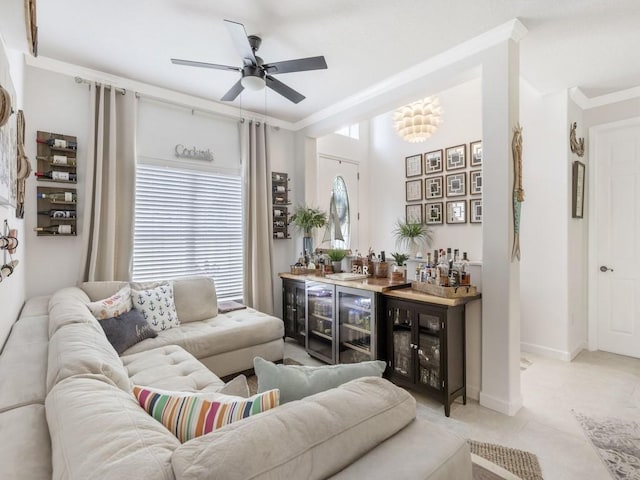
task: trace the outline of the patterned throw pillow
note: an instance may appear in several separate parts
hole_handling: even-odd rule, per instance
[[[109,298],[86,304],[97,320],[102,320],[118,316],[131,310],[132,306],[131,289],[128,285],[126,285]]]
[[[246,398],[238,397],[216,393],[205,394],[201,393],[187,393],[183,392],[163,393],[152,388],[133,385],[133,393],[142,408],[154,418],[161,423],[183,443],[191,439],[204,435],[231,423],[273,408],[279,405],[279,390],[272,390]]]
[[[177,316],[174,302],[173,291],[173,285],[170,281],[159,285],[154,288],[140,290],[132,289],[132,298],[133,308],[140,311],[151,327],[158,332],[179,326],[180,322]]]

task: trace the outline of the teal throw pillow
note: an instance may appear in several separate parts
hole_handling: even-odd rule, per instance
[[[311,395],[340,386],[345,383],[358,378],[372,376],[381,377],[387,365],[382,361],[368,361],[359,363],[331,365],[314,367],[310,366],[284,365],[276,364],[258,357],[254,357],[254,368],[258,381],[258,392],[260,393],[275,389],[280,389],[280,404],[298,400]]]

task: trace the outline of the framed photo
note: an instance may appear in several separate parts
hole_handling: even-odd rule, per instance
[[[470,194],[473,195],[482,194],[482,170],[473,170],[469,172]]]
[[[466,168],[466,144],[465,144],[453,147],[446,148],[446,158],[447,170],[453,170],[462,169]]]
[[[482,165],[482,141],[478,141],[470,143],[470,165],[473,167]]]
[[[583,218],[584,210],[584,198],[585,176],[585,164],[579,161],[574,161],[573,165],[572,186],[572,218]]]
[[[406,177],[408,178],[422,175],[422,153],[417,155],[411,156],[405,158],[405,165]]]
[[[443,172],[443,158],[442,160],[443,153],[442,149],[434,151],[425,153],[424,155],[425,169],[425,175]]]
[[[429,177],[425,179],[425,200],[435,199],[443,197],[443,176],[437,176],[435,177]]]
[[[423,223],[422,206],[421,204],[415,204],[411,205],[406,205],[406,223]]]
[[[458,201],[447,201],[446,204],[447,209],[446,216],[446,224],[463,224],[467,222],[466,213],[466,200],[460,200]]]
[[[406,181],[406,202],[420,201],[423,199],[422,188],[422,179],[410,181]]]
[[[425,223],[429,225],[442,224],[443,222],[443,202],[433,202],[431,203],[425,203]]]
[[[446,175],[446,193],[447,197],[466,196],[466,172],[461,172],[461,173]]]
[[[482,223],[482,199],[471,199],[469,207],[470,211],[470,223]]]

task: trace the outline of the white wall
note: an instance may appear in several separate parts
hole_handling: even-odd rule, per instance
[[[25,222],[21,219],[15,219],[15,208],[11,206],[0,206],[0,228],[4,228],[4,219],[8,221],[10,227],[18,230],[19,247],[13,255],[13,260],[18,260],[19,264],[12,275],[0,283],[0,349],[1,349],[14,321],[16,320],[24,302],[26,294],[26,274],[25,261],[27,248],[25,238]],[[5,64],[4,59],[6,55],[9,75],[16,93],[16,100],[15,111],[24,108],[24,97],[23,78],[24,62],[20,52],[6,48],[2,37],[0,34],[0,70]],[[0,251],[0,262],[4,264],[4,257],[5,251]],[[7,261],[10,259],[7,254]]]
[[[454,146],[465,143],[468,151],[469,143],[482,139],[482,129],[481,80],[477,79],[438,93],[444,113],[442,124],[433,136],[425,142],[416,144],[409,143],[401,139],[394,130],[391,112],[374,117],[370,123],[370,139],[369,162],[371,174],[369,186],[370,191],[369,206],[371,212],[375,212],[371,219],[370,236],[370,244],[377,250],[398,251],[392,232],[396,220],[405,218],[405,181],[405,157]],[[434,237],[431,249],[452,247],[468,252],[470,260],[482,260],[482,225],[468,223],[461,225],[441,225],[433,226]],[[449,199],[445,197],[433,201],[443,202],[444,209]],[[444,182],[446,174],[460,171],[447,172],[446,167],[441,174]],[[466,199],[480,197],[467,195]],[[467,172],[472,169],[468,165]]]
[[[33,230],[37,225],[37,209],[36,194],[38,185],[52,186],[52,183],[41,183],[32,178],[27,182],[25,208],[26,245],[30,253],[26,259],[27,281],[27,297],[50,294],[63,287],[75,285],[81,278],[81,258],[82,240],[84,233],[81,229],[81,220],[84,214],[84,201],[83,196],[86,178],[87,143],[89,132],[89,89],[87,85],[76,84],[71,77],[31,67],[25,67],[25,100],[26,134],[25,146],[34,171],[37,169],[36,154],[36,139],[37,131],[43,131],[76,136],[78,143],[78,183],[76,187],[78,194],[78,235],[74,237],[38,237]]]

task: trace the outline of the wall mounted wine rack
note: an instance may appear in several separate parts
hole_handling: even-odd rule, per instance
[[[289,208],[291,204],[289,197],[290,189],[288,173],[276,172],[272,172],[272,206],[273,236],[274,239],[291,239],[288,231],[289,221]]]

